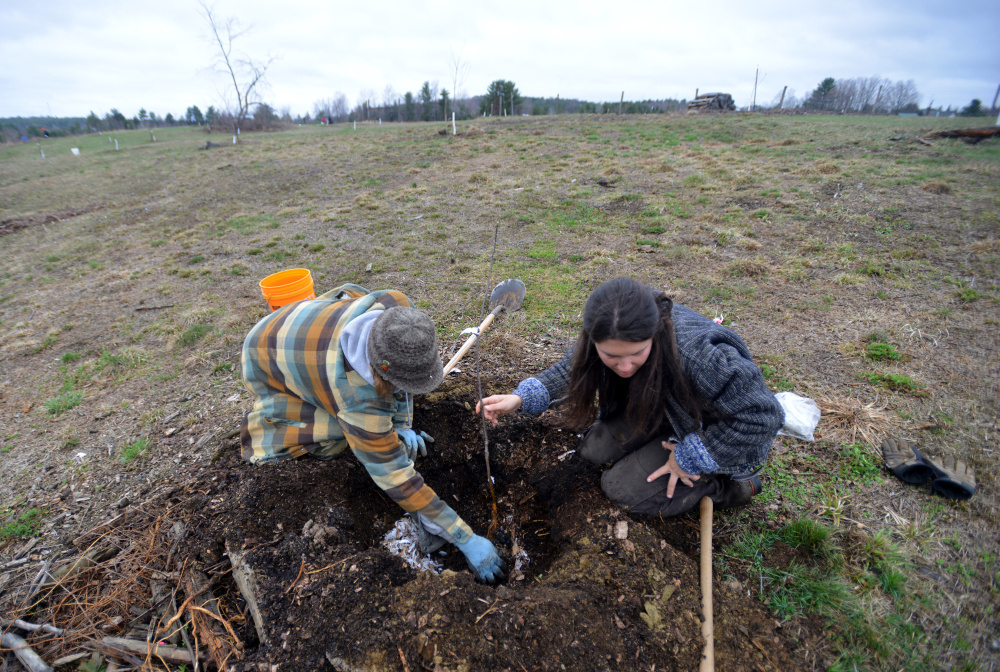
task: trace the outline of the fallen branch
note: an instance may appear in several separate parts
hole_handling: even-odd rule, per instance
[[[101,641],[102,645],[113,650],[145,656],[150,653],[163,659],[168,662],[180,664],[192,664],[193,660],[191,654],[185,649],[168,645],[159,645],[152,643],[116,637],[104,637]]]
[[[14,560],[6,563],[0,566],[0,572],[19,567],[28,563],[31,560],[28,558],[22,558],[20,559]]]
[[[224,663],[232,649],[240,646],[240,640],[233,635],[233,644],[219,638],[211,627],[210,623],[203,615],[207,615],[223,624],[230,634],[232,629],[221,616],[216,605],[216,599],[209,589],[209,579],[202,571],[190,569],[185,573],[183,582],[185,590],[189,596],[207,594],[207,598],[194,601],[187,607],[191,618],[192,633],[196,639],[196,645],[199,640],[205,644],[208,650],[208,655],[218,669],[224,669]]]
[[[53,668],[48,665],[42,658],[29,647],[24,639],[10,632],[5,632],[0,639],[0,646],[13,651],[18,659],[29,672],[52,672]]]
[[[995,137],[1000,137],[1000,126],[993,127],[962,129],[943,130],[931,132],[924,135],[923,138],[960,138],[972,144]]]
[[[18,619],[10,620],[0,619],[0,625],[7,627],[13,627],[30,632],[41,630],[41,631],[57,635],[63,635],[66,631],[48,624],[35,624]]]
[[[259,641],[264,645],[269,641],[264,627],[264,621],[256,599],[257,589],[256,573],[246,560],[249,551],[240,551],[233,549],[227,540],[226,547],[232,566],[232,576],[251,613],[258,636]]]
[[[28,554],[31,550],[39,541],[39,537],[32,537],[24,546],[15,553],[13,557],[16,560],[27,557]],[[50,522],[53,523],[68,514],[64,513]]]

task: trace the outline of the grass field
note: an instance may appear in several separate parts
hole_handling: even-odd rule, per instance
[[[190,128],[134,131],[0,147],[0,472],[0,522],[6,539],[39,524],[33,484],[84,487],[106,503],[161,477],[177,463],[208,459],[201,436],[235,428],[250,399],[238,380],[239,351],[245,333],[267,312],[256,282],[273,271],[309,267],[319,293],[344,282],[402,290],[433,316],[447,351],[478,321],[488,282],[518,276],[528,287],[523,309],[500,319],[482,346],[482,371],[489,394],[552,363],[575,336],[584,299],[599,282],[624,274],[656,286],[708,317],[719,317],[747,342],[772,387],[814,398],[825,412],[813,444],[785,438],[773,453],[760,508],[718,521],[729,544],[718,559],[721,569],[746,578],[779,618],[825,617],[838,669],[997,669],[1000,593],[997,460],[1000,410],[1000,146],[996,140],[973,145],[954,140],[916,141],[927,131],[968,126],[968,119],[735,115],[566,116],[465,122],[458,137],[438,134],[441,124],[395,124],[296,128],[244,136],[240,144]],[[882,467],[877,444],[890,433],[919,442],[925,452],[954,451],[976,469],[977,493],[968,503],[952,503],[894,479]],[[809,563],[775,568],[767,560],[775,543],[808,550]],[[168,437],[162,420],[182,410]]]

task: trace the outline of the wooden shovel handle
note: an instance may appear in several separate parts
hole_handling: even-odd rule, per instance
[[[449,361],[444,367],[444,375],[446,376],[456,367],[458,362],[472,346],[480,335],[488,328],[497,315],[504,306],[499,306],[490,312],[478,327],[478,334],[472,334],[453,357]]]
[[[712,528],[713,500],[708,497],[703,497],[700,503],[700,534],[701,538],[700,559],[700,573],[703,607],[703,616],[702,633],[705,640],[705,646],[699,670],[703,672],[714,672],[714,633],[713,610],[712,573]]]

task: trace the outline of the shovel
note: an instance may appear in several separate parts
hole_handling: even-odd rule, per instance
[[[456,366],[458,362],[472,346],[480,335],[487,330],[498,314],[504,310],[512,312],[518,310],[522,304],[526,289],[524,283],[518,279],[508,279],[499,283],[491,292],[489,304],[491,311],[453,357],[449,361],[444,368],[444,375],[448,375]]]

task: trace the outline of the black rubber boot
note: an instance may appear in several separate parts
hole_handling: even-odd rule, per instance
[[[760,477],[755,475],[751,479],[738,481],[725,476],[717,477],[722,486],[722,492],[718,495],[713,497],[714,508],[722,510],[743,506],[749,503],[751,499],[762,491],[762,483]]]

